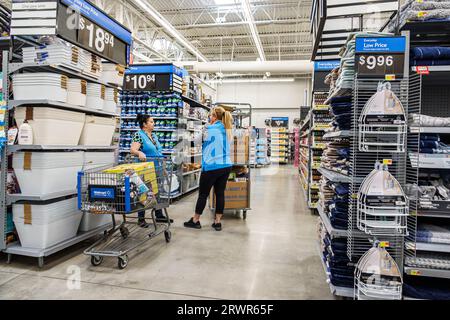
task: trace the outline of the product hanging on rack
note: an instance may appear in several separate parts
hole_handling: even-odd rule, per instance
[[[375,242],[374,247],[362,256],[356,267],[355,274],[355,297],[359,300],[402,300],[402,274],[396,262],[390,255],[385,248],[381,247],[379,243]]]
[[[357,223],[360,230],[370,235],[379,236],[388,235],[386,236],[399,235],[407,235],[407,219],[409,212],[408,200],[399,182],[389,173],[387,165],[383,165],[376,163],[375,168],[364,180],[358,193],[358,210]]]
[[[378,87],[378,91],[366,104],[359,119],[359,150],[365,152],[373,151],[380,152],[405,152],[407,125],[405,110],[400,100],[391,89],[391,84],[387,82],[383,84],[381,82]]]

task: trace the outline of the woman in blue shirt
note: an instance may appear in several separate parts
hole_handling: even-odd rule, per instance
[[[147,161],[147,158],[163,158],[162,147],[157,138],[155,134],[153,133],[155,125],[154,121],[152,117],[148,115],[141,115],[141,114],[137,116],[137,121],[141,130],[136,133],[133,138],[133,142],[131,146],[131,154],[136,156],[142,161]],[[138,217],[138,225],[144,228],[148,228],[149,224],[146,223],[145,216],[145,211],[140,211]],[[167,222],[167,218],[163,214],[163,210],[156,210],[155,213],[157,222]]]
[[[210,118],[210,123],[207,130],[203,145],[202,172],[200,180],[199,195],[197,202],[194,216],[189,221],[184,223],[184,226],[188,228],[201,229],[200,218],[205,208],[208,197],[213,186],[216,197],[216,212],[214,224],[211,226],[217,231],[221,231],[222,227],[221,220],[223,215],[225,204],[225,200],[224,195],[228,179],[232,168],[232,164],[230,154],[230,145],[232,137],[232,128],[233,122],[231,114],[221,107],[216,107],[211,111]]]

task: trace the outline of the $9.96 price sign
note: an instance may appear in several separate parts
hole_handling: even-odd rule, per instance
[[[129,74],[131,75],[126,75],[125,78],[124,90],[133,91],[151,91],[156,89],[156,75],[154,74]]]
[[[399,78],[403,77],[404,73],[405,59],[405,39],[402,37],[369,37],[365,38],[357,38],[356,43],[356,66],[357,72],[360,77],[379,77],[383,78],[387,75],[393,75]]]

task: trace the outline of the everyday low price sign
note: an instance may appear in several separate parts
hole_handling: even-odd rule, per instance
[[[402,78],[404,75],[405,59],[406,41],[405,37],[356,37],[356,62],[358,77],[377,77],[389,79]]]

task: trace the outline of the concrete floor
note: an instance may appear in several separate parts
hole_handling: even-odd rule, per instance
[[[181,226],[192,214],[196,198],[194,194],[176,203],[169,209],[174,220],[172,242],[168,245],[162,237],[155,239],[131,254],[128,269],[118,270],[116,259],[106,259],[100,267],[91,267],[90,258],[82,254],[89,241],[47,258],[44,270],[39,270],[35,259],[15,257],[11,265],[7,265],[5,256],[0,256],[0,299],[256,299],[333,299],[317,252],[316,243],[317,236],[316,231],[317,217],[311,215],[305,204],[296,171],[293,167],[254,169],[252,181],[252,209],[246,222],[237,216],[227,215],[224,220],[224,232],[215,232],[210,226],[213,217],[207,211],[203,219],[203,229],[199,231],[186,229]],[[79,273],[81,281],[78,288],[72,280]]]

